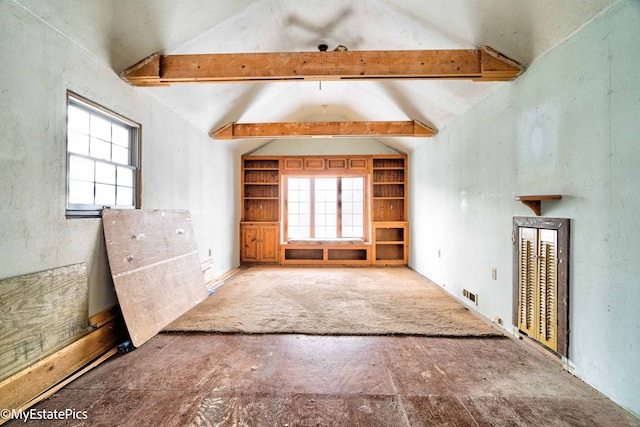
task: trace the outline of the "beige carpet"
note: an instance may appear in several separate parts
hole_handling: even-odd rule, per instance
[[[499,330],[477,317],[444,291],[408,268],[318,268],[253,266],[242,272],[219,288],[215,293],[169,325],[163,330],[176,332],[261,333],[292,333],[326,335],[394,335],[398,334],[455,337],[475,337],[502,336]]]

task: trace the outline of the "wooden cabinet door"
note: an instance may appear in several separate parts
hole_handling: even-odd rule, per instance
[[[278,230],[276,226],[265,226],[261,228],[260,234],[259,257],[259,262],[278,262],[279,251],[278,250]]]
[[[260,234],[259,236],[260,226],[241,225],[241,262],[259,262],[259,246]]]
[[[254,263],[277,263],[279,259],[279,237],[277,225],[259,225],[253,224],[241,224],[241,262]]]

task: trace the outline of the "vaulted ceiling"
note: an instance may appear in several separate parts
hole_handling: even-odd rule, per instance
[[[118,73],[156,52],[179,54],[274,52],[317,52],[319,44],[327,44],[330,50],[343,44],[351,51],[394,50],[471,49],[486,45],[526,67],[616,0],[256,0],[15,0]],[[348,121],[418,121],[440,130],[499,86],[511,83],[458,80],[386,80],[366,81],[310,81],[190,84],[135,89],[147,92],[207,133],[229,123]],[[425,143],[425,138],[389,137],[380,141],[400,151],[411,151],[416,145]],[[250,151],[269,141],[243,140],[211,141],[242,152]]]

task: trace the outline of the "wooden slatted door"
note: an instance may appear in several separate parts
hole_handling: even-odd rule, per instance
[[[557,230],[520,227],[519,232],[519,277],[518,281],[519,295],[518,328],[532,338],[537,340],[552,350],[557,352],[558,346],[558,305],[557,301],[558,293],[558,283]]]
[[[557,230],[540,229],[538,232],[539,236],[538,273],[539,320],[538,337],[539,341],[556,352],[557,349],[557,330],[558,324],[557,295]]]
[[[535,337],[536,323],[536,269],[537,247],[537,229],[520,227],[519,247],[520,249],[519,264],[519,307],[518,328],[523,332],[532,337]]]

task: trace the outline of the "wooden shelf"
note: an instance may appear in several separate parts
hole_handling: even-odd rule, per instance
[[[280,185],[276,182],[272,183],[268,182],[259,182],[245,181],[245,185],[263,185],[268,186],[266,185],[273,186],[277,186]]]
[[[516,196],[515,200],[521,202],[530,208],[537,216],[541,216],[541,201],[549,201],[558,200],[562,199],[562,195],[529,195],[527,196]]]
[[[242,221],[261,222],[279,222],[280,183],[280,158],[266,156],[264,157],[253,157],[251,158],[243,157],[242,162],[242,200],[243,206],[242,213]]]
[[[405,181],[388,181],[386,182],[375,182],[372,184],[377,185],[404,185],[405,183]]]
[[[304,264],[323,265],[327,264],[342,265],[371,265],[370,255],[371,245],[366,243],[362,244],[293,244],[289,243],[281,245],[280,263],[283,265],[288,264]]]
[[[408,261],[408,223],[404,222],[373,222],[373,228],[372,241],[373,253],[372,264],[377,265],[406,265]]]
[[[373,157],[372,164],[371,187],[372,213],[371,218],[373,222],[406,221],[408,205],[406,202],[406,181],[407,173],[406,168],[407,164],[405,155],[379,155]]]

